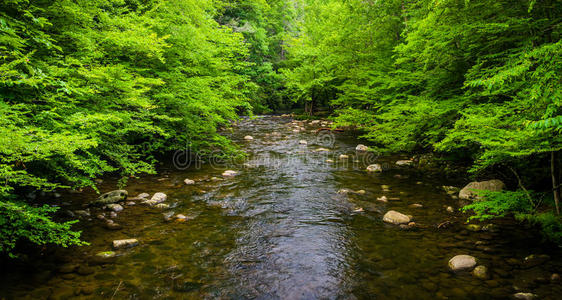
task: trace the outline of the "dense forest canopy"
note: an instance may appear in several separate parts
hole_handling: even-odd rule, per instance
[[[58,223],[50,217],[57,207],[37,206],[32,197],[34,191],[89,187],[96,189],[95,179],[107,173],[120,173],[124,185],[127,177],[154,172],[157,157],[188,145],[203,155],[217,149],[236,156],[237,148],[218,132],[241,115],[299,107],[312,115],[319,107],[329,108],[338,126],[356,126],[378,151],[389,153],[438,153],[449,160],[469,164],[474,175],[506,169],[525,197],[499,197],[507,208],[494,211],[501,215],[515,206],[526,217],[557,201],[562,121],[562,0],[477,1],[469,0],[374,1],[354,0],[153,0],[3,0],[0,9],[0,219],[0,251],[10,252],[21,239],[38,244],[51,243],[65,245],[80,244],[79,233],[70,231],[72,222]],[[540,216],[553,232],[561,233],[557,217],[549,213]],[[473,208],[485,215],[492,207],[482,204]],[[529,201],[532,205],[512,205],[514,201]]]

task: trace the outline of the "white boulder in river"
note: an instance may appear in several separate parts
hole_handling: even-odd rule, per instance
[[[390,210],[383,217],[383,221],[388,223],[395,224],[395,225],[406,224],[410,222],[410,217],[396,211]]]
[[[467,255],[457,255],[455,256],[449,260],[448,265],[451,270],[455,271],[468,270],[473,269],[476,265],[477,264],[476,260],[473,256]]]
[[[113,242],[113,246],[116,250],[117,249],[132,247],[136,246],[139,244],[137,239],[125,239],[121,240],[114,240]]]
[[[472,182],[463,188],[459,193],[459,198],[464,200],[479,199],[482,197],[478,195],[478,190],[496,191],[500,191],[505,188],[505,184],[500,180],[495,179],[493,180],[478,182]]]
[[[365,169],[369,172],[382,172],[382,166],[379,164],[373,164],[371,165],[370,165]]]

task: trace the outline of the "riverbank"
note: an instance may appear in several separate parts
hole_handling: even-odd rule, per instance
[[[111,218],[111,211],[100,206],[90,206],[89,216],[82,217],[78,225],[90,246],[67,249],[50,249],[23,262],[4,262],[1,284],[2,296],[8,298],[97,298],[101,297],[194,298],[331,298],[344,297],[393,299],[400,298],[434,299],[439,298],[506,298],[518,293],[533,293],[542,299],[555,298],[562,290],[556,278],[562,267],[561,251],[541,243],[540,236],[531,228],[525,228],[508,219],[466,226],[467,215],[459,212],[461,204],[443,190],[442,185],[463,187],[466,183],[422,171],[397,161],[407,161],[409,157],[382,157],[356,151],[358,140],[348,132],[324,132],[322,121],[316,123],[295,121],[287,117],[266,116],[239,121],[230,137],[248,153],[248,159],[232,165],[219,162],[178,170],[170,160],[158,173],[131,180],[126,188],[129,196]],[[90,190],[77,194],[63,194],[54,201],[69,204],[62,209],[75,213],[99,196]],[[469,270],[453,272],[447,263],[456,255],[469,255],[487,269],[484,276],[476,276]],[[406,215],[414,225],[402,226],[383,222],[384,217],[390,210]],[[148,200],[160,192],[166,194],[165,206],[143,204],[143,199],[130,199],[142,193],[149,194]],[[139,245],[114,250],[113,240],[136,239]],[[107,178],[98,186],[103,192],[114,190],[116,178]],[[383,172],[368,173],[365,168],[376,163],[381,164]],[[107,219],[113,220],[119,227],[107,227]],[[222,175],[228,169],[238,172],[233,176]]]

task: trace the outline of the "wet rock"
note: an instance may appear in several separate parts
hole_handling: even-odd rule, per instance
[[[550,260],[550,256],[546,255],[537,255],[533,254],[524,258],[522,266],[525,268],[529,268],[537,266],[542,264]]]
[[[127,198],[128,194],[129,193],[125,190],[116,190],[101,195],[97,200],[92,203],[99,205],[114,203],[118,202],[123,201]]]
[[[416,223],[414,222],[410,222],[406,225],[409,227],[416,227]]]
[[[477,224],[468,224],[466,227],[466,229],[471,230],[469,231],[477,232],[481,230],[482,226]]]
[[[170,206],[168,204],[160,203],[158,204],[157,204],[153,207],[160,209],[168,209]]]
[[[388,202],[388,200],[386,196],[380,196],[382,197],[378,197],[377,200],[378,201],[384,202]]]
[[[332,150],[324,148],[323,148],[319,148],[313,151],[318,152],[328,152]]]
[[[103,213],[101,214],[99,214],[95,217],[100,220],[104,220],[105,218],[105,214]]]
[[[488,278],[488,270],[486,266],[480,265],[478,266],[476,266],[472,272],[473,275],[477,278],[482,279],[484,280]]]
[[[515,294],[512,296],[516,299],[527,300],[536,299],[537,297],[538,296],[532,293],[528,293],[520,292]]]
[[[244,140],[250,141],[254,139],[252,136],[247,135],[247,136],[244,137]]]
[[[493,232],[499,232],[499,228],[494,224],[487,224],[482,227],[483,232],[484,231]]]
[[[82,287],[81,290],[80,290],[83,295],[90,295],[94,293],[96,288],[92,286],[85,286],[87,287]]]
[[[237,175],[238,173],[238,172],[231,170],[227,170],[222,173],[222,176],[227,177],[232,177]]]
[[[89,210],[78,210],[74,211],[74,214],[80,217],[90,217],[90,215],[91,215]]]
[[[305,140],[300,140],[299,143],[301,145],[306,145],[309,143]]]
[[[128,206],[133,206],[137,204],[133,201],[129,201],[124,204]]]
[[[557,283],[560,282],[561,278],[559,274],[557,273],[553,273],[550,277],[550,281],[553,283]]]
[[[409,206],[409,207],[414,208],[423,208],[423,205],[421,204],[415,203],[410,205]]]
[[[453,186],[442,186],[442,189],[449,195],[453,195],[457,194],[460,190],[460,188]]]
[[[413,161],[411,160],[397,160],[395,164],[399,166],[409,166],[413,164]]]
[[[410,222],[410,217],[408,217],[408,216],[393,210],[389,210],[383,217],[383,221],[389,223],[397,225],[402,224],[406,224]]]
[[[143,201],[143,203],[151,206],[165,201],[167,200],[167,196],[166,194],[161,192],[157,192],[152,196],[150,200]]]
[[[356,213],[363,212],[364,212],[364,209],[360,207],[355,209],[352,211]]]
[[[450,259],[448,263],[449,268],[453,271],[469,270],[470,269],[474,268],[476,265],[476,260],[473,256],[467,255],[457,255]]]
[[[454,212],[454,210],[452,206],[448,206],[446,209],[447,212],[452,213]]]
[[[67,264],[63,265],[58,268],[58,272],[63,274],[75,272],[73,271],[79,266],[72,264]]]
[[[150,195],[147,193],[141,193],[135,197],[138,199],[145,199],[149,197]]]
[[[118,230],[122,229],[122,226],[119,224],[110,219],[107,219],[104,225],[104,228],[111,230]]]
[[[379,164],[373,164],[371,165],[370,165],[366,168],[367,172],[382,172],[383,170],[382,171],[382,166]]]
[[[117,217],[117,213],[113,211],[112,210],[109,214],[109,217],[112,218],[116,218]]]
[[[112,251],[102,251],[104,252],[99,252],[95,254],[96,257],[103,258],[112,258],[116,256],[116,252]]]
[[[139,243],[137,239],[123,239],[121,240],[115,240],[112,242],[113,248],[118,249],[133,247],[138,245]]]
[[[348,155],[342,154],[340,156],[339,154],[339,159],[342,160],[348,159],[350,157]]]
[[[95,270],[94,268],[82,265],[82,266],[79,267],[76,272],[80,275],[84,275],[83,276],[92,274],[96,271]]]
[[[494,179],[494,180],[485,181],[479,182],[472,182],[463,188],[459,193],[459,198],[465,200],[478,200],[482,198],[482,197],[478,195],[478,191],[481,190],[496,191],[500,191],[504,189],[505,185],[501,180]]]
[[[368,151],[369,149],[368,147],[362,144],[358,144],[355,149],[357,151]]]
[[[184,182],[186,185],[191,185],[195,184],[195,181],[191,179],[185,179]]]
[[[332,163],[335,161],[331,159],[327,159],[326,162],[327,163]]]
[[[107,206],[106,204],[106,209],[110,210],[114,212],[119,212],[123,210],[123,207],[121,205],[117,204],[108,204]]]

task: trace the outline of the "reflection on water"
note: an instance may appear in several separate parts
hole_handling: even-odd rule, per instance
[[[309,123],[297,124],[286,118],[262,117],[238,123],[232,136],[250,154],[246,163],[217,169],[208,165],[182,170],[164,166],[158,176],[148,176],[132,181],[127,188],[130,194],[163,192],[168,194],[169,209],[148,208],[139,204],[125,208],[114,220],[123,227],[119,230],[108,230],[96,216],[101,210],[91,209],[92,216],[81,221],[85,238],[92,246],[62,250],[48,250],[40,257],[29,257],[26,262],[4,264],[0,295],[9,299],[71,298],[158,299],[190,298],[263,299],[457,299],[506,298],[518,291],[533,292],[543,298],[556,298],[562,291],[559,284],[550,282],[551,273],[561,272],[560,251],[542,246],[535,231],[524,229],[508,221],[499,222],[494,231],[468,231],[462,222],[467,216],[446,212],[445,207],[459,205],[438,187],[445,184],[463,184],[407,168],[392,167],[394,160],[370,154],[365,157],[354,151],[357,141],[350,133],[337,133],[320,136]],[[458,254],[471,254],[490,269],[487,279],[476,279],[469,273],[452,274],[447,268],[447,260]],[[404,229],[382,223],[382,214],[391,209],[413,216],[417,228]],[[137,238],[141,243],[137,247],[117,251],[116,258],[100,259],[94,254],[110,250],[112,239]],[[65,195],[60,202],[72,201],[72,211],[96,197],[92,192]],[[522,259],[531,254],[549,254],[551,259],[539,265],[525,265]],[[376,161],[388,166],[382,174],[366,174],[365,165]],[[166,221],[163,215],[173,213],[188,216],[187,222]],[[240,171],[234,178],[222,178],[220,174],[227,168]],[[115,181],[107,178],[100,188],[104,191],[113,189]],[[339,189],[362,190],[366,193],[338,193]],[[446,228],[438,229],[437,225],[447,220],[453,222]],[[196,179],[196,185],[184,185],[184,178]],[[383,202],[375,200],[384,195],[393,201]],[[411,207],[413,203],[423,204],[422,208]],[[243,140],[249,134],[254,140]],[[346,153],[350,158],[339,158]]]

